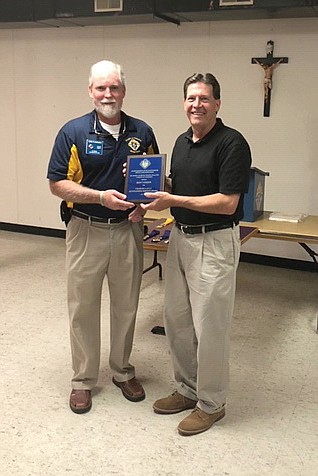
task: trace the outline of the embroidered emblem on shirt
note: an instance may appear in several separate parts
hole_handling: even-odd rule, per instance
[[[137,153],[140,148],[141,144],[141,140],[137,138],[133,137],[126,140],[127,142],[128,147],[130,148],[130,152]]]

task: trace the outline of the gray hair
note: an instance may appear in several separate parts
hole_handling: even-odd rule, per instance
[[[117,73],[123,86],[125,87],[125,76],[123,71],[121,65],[111,62],[113,61],[105,60],[101,60],[93,65],[90,69],[89,78],[89,87],[91,87],[93,83],[96,78],[105,77],[110,73],[115,72]]]

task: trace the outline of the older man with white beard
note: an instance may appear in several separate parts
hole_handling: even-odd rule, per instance
[[[146,396],[143,387],[135,377],[135,370],[130,361],[143,265],[143,233],[142,210],[125,199],[123,165],[131,154],[158,154],[157,142],[151,127],[141,120],[128,116],[121,110],[126,91],[125,78],[121,66],[110,61],[103,60],[91,66],[88,91],[94,105],[94,111],[65,123],[57,135],[49,163],[47,176],[52,193],[63,200],[61,209],[63,218],[67,225],[66,242],[67,295],[70,324],[70,333],[73,369],[74,373],[71,384],[70,409],[77,414],[88,412],[92,405],[92,390],[97,384],[100,361],[100,323],[101,299],[103,280],[107,275],[110,301],[110,349],[109,362],[113,375],[113,382],[128,400],[135,402],[143,400]]]

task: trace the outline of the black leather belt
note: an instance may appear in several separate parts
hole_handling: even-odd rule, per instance
[[[233,228],[234,224],[233,222],[229,223],[220,223],[201,225],[184,225],[177,222],[176,223],[177,228],[181,230],[183,233],[188,234],[198,234],[229,228]]]
[[[127,219],[125,218],[105,218],[93,216],[91,216],[82,212],[76,210],[72,210],[72,215],[89,221],[92,222],[102,223],[109,224],[119,223]]]

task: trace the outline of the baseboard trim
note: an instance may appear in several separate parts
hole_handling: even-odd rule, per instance
[[[51,228],[41,227],[26,225],[22,225],[3,222],[0,222],[0,230],[19,233],[38,235],[44,236],[61,238],[65,238],[65,230],[55,229]]]
[[[269,266],[291,269],[314,272],[318,272],[318,263],[300,260],[284,258],[250,253],[241,252],[240,259],[241,262],[245,262]],[[23,233],[50,237],[65,238],[65,230],[50,228],[15,224],[3,222],[0,222],[0,230],[18,233]]]
[[[314,272],[318,272],[318,263],[314,262],[285,258],[263,255],[248,253],[241,252],[240,259],[241,262],[245,262],[262,265],[276,267],[298,270]]]

